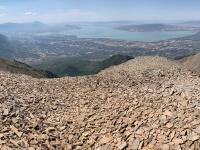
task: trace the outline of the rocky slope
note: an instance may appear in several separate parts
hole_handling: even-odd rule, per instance
[[[83,150],[85,149],[110,150],[114,149],[121,150],[125,149],[130,150],[144,149],[142,150],[191,150],[200,149],[200,103],[199,99],[200,91],[200,79],[196,74],[192,73],[179,64],[160,57],[140,57],[118,66],[112,67],[93,76],[75,77],[68,77],[57,79],[36,79],[29,76],[12,74],[4,72],[0,72],[0,145],[1,149],[27,149],[31,150],[38,149],[75,149]]]
[[[182,60],[178,60],[185,66],[192,71],[196,71],[196,72],[200,73],[200,53],[194,55],[181,59]]]

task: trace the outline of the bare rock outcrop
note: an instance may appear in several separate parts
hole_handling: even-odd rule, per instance
[[[79,77],[68,77],[57,79],[36,79],[28,76],[12,74],[4,72],[0,72],[0,149],[27,149],[31,150],[38,149],[65,149],[88,150],[92,149],[101,150],[121,150],[125,149],[130,150],[136,150],[140,149],[147,150],[183,150],[187,149],[196,150],[200,149],[200,121],[199,117],[200,113],[200,77],[189,71],[182,66],[172,61],[159,57],[140,57],[118,66],[112,67],[99,73],[98,75]]]

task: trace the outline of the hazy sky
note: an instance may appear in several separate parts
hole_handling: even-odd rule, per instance
[[[83,21],[100,21],[123,20],[196,20],[200,19],[200,0],[0,0],[0,23],[5,22],[21,22],[40,21],[52,23],[66,22]]]

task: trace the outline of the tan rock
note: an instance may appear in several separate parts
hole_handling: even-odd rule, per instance
[[[87,137],[90,133],[88,130],[86,133],[85,131],[82,135],[85,137]]]
[[[72,145],[68,143],[65,143],[64,146],[64,150],[72,150]]]
[[[129,144],[132,150],[137,150],[139,146],[140,142],[140,139],[138,138],[132,138],[131,140],[130,138]]]
[[[180,145],[176,145],[172,147],[174,148],[172,149],[177,150],[182,150],[181,146]]]
[[[171,111],[167,110],[163,113],[163,114],[169,117],[172,117],[173,115],[173,113]]]
[[[0,139],[5,136],[4,135],[3,133],[0,133]]]
[[[179,145],[184,143],[184,141],[182,139],[178,138],[174,138],[173,141],[175,145]]]
[[[116,146],[119,148],[117,149],[122,150],[126,147],[127,147],[127,143],[126,142],[122,142]]]
[[[192,130],[195,132],[199,134],[200,134],[200,126],[199,126],[194,129]]]
[[[8,116],[10,111],[9,109],[4,109],[3,112],[3,116]]]
[[[66,129],[66,126],[63,126],[58,129],[61,131],[62,131]]]
[[[167,119],[166,115],[161,115],[160,118],[161,123],[165,124],[166,122],[167,124]]]
[[[170,92],[170,95],[173,95],[176,91],[173,87]]]
[[[99,150],[112,150],[108,145],[104,145],[102,146],[96,149]]]
[[[172,128],[173,127],[173,123],[167,123],[166,126],[168,128]]]
[[[57,130],[53,127],[49,127],[45,129],[45,132],[48,133],[52,131],[53,131]]]
[[[4,145],[1,147],[1,150],[13,150],[11,147]]]
[[[159,148],[162,150],[170,150],[170,146],[168,144],[164,144]]]
[[[68,136],[68,140],[71,141],[72,140],[74,136],[71,134],[69,135]]]
[[[199,120],[195,120],[190,123],[190,124],[194,126],[196,125],[200,125],[200,121]]]
[[[176,131],[174,130],[170,133],[169,137],[171,141],[174,137],[176,133]]]
[[[101,138],[99,142],[101,143],[99,144],[104,144],[108,143],[114,139],[110,136],[103,136],[105,137]]]
[[[10,127],[11,131],[15,133],[18,137],[21,137],[23,133],[24,132],[19,132],[17,128],[15,128],[12,124]]]
[[[19,147],[18,142],[19,141],[11,140],[10,141],[11,143],[17,147]]]
[[[197,133],[194,132],[193,131],[189,137],[189,140],[194,141],[198,140],[200,137]]]

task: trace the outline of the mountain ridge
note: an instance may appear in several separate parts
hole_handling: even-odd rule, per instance
[[[8,31],[10,32],[15,31],[19,32],[20,31],[35,31],[45,29],[48,25],[45,24],[41,22],[37,21],[33,22],[19,23],[13,23],[11,22],[0,24],[0,31],[5,32],[3,31]]]
[[[198,54],[194,54],[187,57],[185,57],[179,60],[178,61],[188,68],[190,70],[195,72],[200,73],[200,53],[196,53]]]
[[[52,73],[48,71],[39,70],[35,69],[30,66],[15,60],[9,59],[4,59],[0,58],[0,71],[5,71],[17,74],[24,74],[29,75],[36,78],[53,78],[58,77]]]

